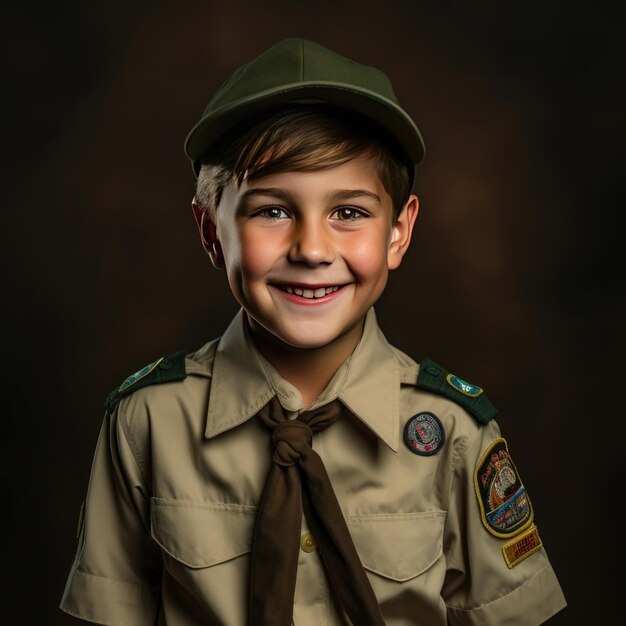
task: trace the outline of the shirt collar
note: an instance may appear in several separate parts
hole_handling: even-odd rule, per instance
[[[247,330],[244,312],[241,308],[219,341],[214,359],[205,435],[211,438],[248,420],[260,410],[276,394],[286,411],[294,416],[303,409],[301,394],[293,385],[284,379],[258,351]],[[393,451],[399,451],[399,393],[403,367],[378,325],[374,310],[372,307],[367,313],[361,338],[354,352],[340,367],[322,393],[310,408],[320,406],[338,398]]]

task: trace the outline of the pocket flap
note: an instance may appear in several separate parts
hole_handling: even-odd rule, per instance
[[[257,507],[231,504],[197,502],[192,500],[151,498],[151,535],[166,553],[191,568],[199,568],[208,567],[231,559],[250,551]]]
[[[347,523],[356,548],[364,567],[370,571],[399,582],[406,581],[420,574],[432,566],[442,553],[443,528],[446,514],[443,510],[423,513],[355,515],[346,516]]]

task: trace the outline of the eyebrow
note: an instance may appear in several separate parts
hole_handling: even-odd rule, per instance
[[[333,199],[344,200],[362,197],[371,198],[381,205],[381,200],[379,196],[373,192],[362,189],[345,189],[343,190],[337,190],[328,194],[328,199]],[[254,196],[262,195],[263,196],[271,196],[288,202],[292,197],[290,193],[280,188],[257,188],[259,187],[246,190],[241,198],[242,201]]]

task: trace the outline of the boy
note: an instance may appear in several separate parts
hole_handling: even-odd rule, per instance
[[[354,63],[310,41],[287,38],[242,67],[220,87],[186,142],[198,181],[193,210],[204,247],[216,267],[224,270],[241,309],[222,337],[187,356],[180,353],[153,362],[129,378],[108,396],[106,416],[94,459],[78,550],[60,607],[85,621],[124,626],[268,625],[351,624],[357,626],[415,624],[438,626],[446,624],[537,625],[566,605],[535,525],[532,506],[483,390],[426,359],[419,365],[384,340],[372,308],[407,249],[419,207],[412,189],[414,169],[425,151],[418,129],[397,102],[387,78],[379,70]]]

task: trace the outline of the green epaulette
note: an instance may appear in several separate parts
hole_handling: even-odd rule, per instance
[[[109,394],[105,402],[105,407],[110,414],[121,398],[132,393],[141,388],[151,385],[174,381],[179,381],[186,378],[185,359],[185,353],[181,351],[168,356],[162,357],[146,366],[125,379],[123,383]]]
[[[427,357],[421,362],[416,385],[421,388],[447,397],[459,404],[475,417],[479,423],[486,424],[497,415],[497,410],[487,398],[482,388],[467,382],[450,373]]]

